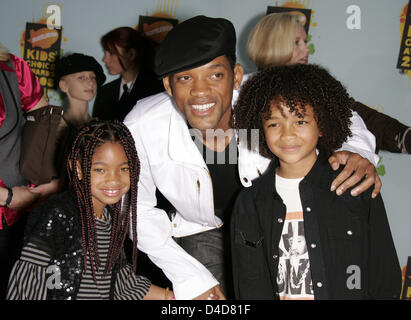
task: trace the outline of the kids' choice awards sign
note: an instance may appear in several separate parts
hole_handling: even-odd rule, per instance
[[[411,5],[411,0],[410,0],[408,4],[408,9],[406,14],[401,43],[400,51],[397,66],[398,69],[402,69],[411,70],[411,8],[410,3]]]
[[[403,272],[403,285],[401,299],[406,300],[411,300],[411,256],[409,256],[406,268]]]
[[[47,91],[54,88],[54,72],[56,59],[59,56],[61,43],[61,29],[52,28],[48,28],[48,25],[35,23],[27,23],[26,27],[24,43],[24,57],[23,57],[39,80],[44,92],[44,95],[47,96]]]

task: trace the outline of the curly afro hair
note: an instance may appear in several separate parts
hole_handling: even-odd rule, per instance
[[[258,146],[260,154],[268,158],[275,158],[266,144],[262,120],[269,118],[271,102],[283,102],[291,112],[302,118],[305,112],[305,106],[311,106],[319,129],[322,134],[318,142],[318,147],[330,154],[341,146],[351,134],[349,127],[351,123],[351,111],[354,101],[348,94],[344,86],[322,67],[311,64],[297,64],[299,65],[274,67],[257,73],[244,84],[240,92],[239,97],[234,107],[232,122],[234,129],[248,129],[247,140],[248,148],[252,149]],[[249,134],[253,128],[259,130],[258,136]],[[253,141],[253,137],[258,137],[258,141]],[[280,108],[279,103],[274,104]]]

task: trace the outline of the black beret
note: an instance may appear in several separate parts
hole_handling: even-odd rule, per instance
[[[220,55],[235,56],[236,46],[236,36],[235,29],[232,23],[226,19],[220,18],[212,18],[204,16],[196,16],[177,25],[169,32],[159,48],[155,57],[154,70],[157,75],[162,78],[175,73],[195,68],[208,63]]]
[[[71,74],[79,72],[88,71],[92,71],[96,74],[97,85],[100,86],[105,82],[106,78],[102,67],[93,57],[78,53],[74,53],[69,55],[68,55],[61,58],[56,61],[55,72],[55,86],[57,89],[59,81],[62,77]]]

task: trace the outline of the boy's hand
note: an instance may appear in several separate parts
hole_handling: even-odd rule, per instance
[[[364,158],[357,154],[347,151],[337,151],[329,158],[329,162],[333,170],[337,170],[341,164],[346,166],[343,170],[334,180],[331,185],[331,191],[337,190],[337,195],[343,194],[348,188],[352,187],[362,180],[365,177],[364,181],[351,191],[351,196],[356,196],[365,191],[373,185],[374,187],[372,194],[372,198],[374,198],[379,194],[382,184],[374,166],[368,159]]]

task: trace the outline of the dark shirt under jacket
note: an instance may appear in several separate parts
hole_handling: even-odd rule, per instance
[[[341,197],[330,191],[330,184],[341,170],[335,172],[331,169],[324,154],[321,152],[314,166],[299,186],[304,218],[305,236],[310,259],[312,282],[315,299],[388,299],[399,298],[401,287],[401,272],[381,194],[375,199],[371,199],[371,189],[356,197],[350,196],[348,189]],[[237,199],[231,221],[232,259],[235,292],[237,299],[278,299],[277,276],[279,251],[278,247],[286,214],[286,209],[281,198],[275,190],[275,171],[278,161],[273,161],[265,174],[253,182],[253,186],[242,191]],[[361,283],[351,290],[347,284],[354,284],[353,271],[349,271],[350,266],[359,266]]]
[[[235,136],[233,136],[230,141],[229,145],[223,151],[219,152],[210,149],[197,139],[193,140],[199,149],[208,168],[213,187],[213,194],[215,214],[217,216],[226,224],[228,224],[233,208],[235,200],[242,189],[243,188],[239,177],[237,161],[238,157],[238,150]],[[230,152],[232,153],[231,158],[230,157]]]
[[[121,77],[111,82],[104,85],[98,90],[93,109],[92,116],[100,119],[101,120],[118,120],[123,121],[125,117],[135,105],[137,101],[154,94],[164,91],[162,81],[157,78],[151,71],[142,69],[138,75],[128,98],[120,103],[120,99],[119,95],[120,91]]]

